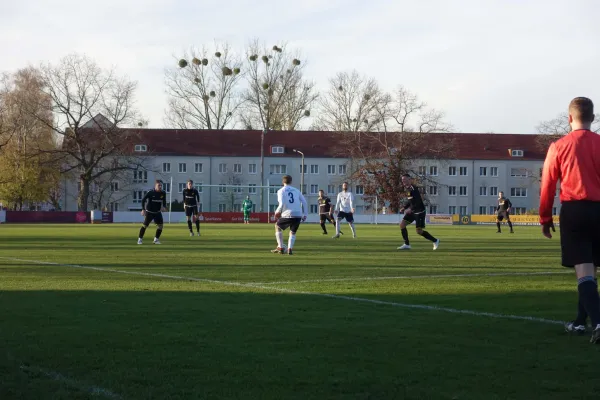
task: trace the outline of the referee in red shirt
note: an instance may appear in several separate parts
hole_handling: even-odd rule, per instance
[[[594,118],[593,103],[589,98],[577,97],[569,104],[569,122],[572,130],[569,134],[550,145],[545,161],[543,170],[540,205],[540,219],[544,236],[551,238],[554,227],[552,219],[552,209],[557,182],[561,181],[560,198],[562,205],[560,213],[560,225],[562,260],[562,266],[574,268],[578,281],[579,307],[577,319],[564,325],[567,332],[584,333],[588,314],[591,320],[593,331],[590,343],[600,343],[600,300],[596,276],[597,268],[600,264],[600,136],[590,130]]]

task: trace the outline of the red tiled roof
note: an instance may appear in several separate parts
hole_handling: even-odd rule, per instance
[[[148,155],[201,156],[255,157],[260,156],[261,131],[237,130],[190,130],[168,129],[137,129],[139,143],[148,145]],[[431,140],[450,139],[454,143],[455,149],[452,158],[467,160],[543,160],[546,152],[541,150],[537,141],[538,135],[522,134],[500,134],[450,133],[448,134],[431,134]],[[290,156],[295,148],[303,151],[307,157],[329,158],[339,156],[334,146],[338,133],[317,131],[269,131],[265,138],[264,148],[265,156]],[[285,147],[285,154],[271,154],[270,149],[272,145],[281,145]],[[523,150],[524,157],[511,157],[509,150]]]

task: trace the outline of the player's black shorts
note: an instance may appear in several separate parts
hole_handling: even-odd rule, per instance
[[[346,212],[340,211],[338,214],[337,219],[340,221],[344,219],[346,219],[347,222],[350,223],[354,222],[353,215],[353,213],[349,212],[348,213]]]
[[[284,231],[289,228],[292,233],[296,233],[301,223],[302,218],[279,218],[276,223],[277,227],[278,227],[283,231]]]
[[[499,211],[497,215],[497,219],[498,221],[502,221],[504,219],[508,220],[510,216],[508,211]]]
[[[596,266],[600,266],[600,202],[582,201],[574,201],[570,202],[564,202],[561,207],[560,216],[560,226],[562,257],[562,265],[566,267],[573,267],[578,264],[588,263],[592,263]]]
[[[416,222],[416,228],[425,228],[426,212],[424,211],[420,213],[413,213],[405,214],[403,218],[403,220],[410,224],[414,221]]]
[[[197,206],[185,206],[185,213],[186,217],[190,217],[196,215],[198,215],[198,210]]]
[[[158,225],[162,225],[163,223],[163,217],[162,212],[153,213],[149,212],[146,212],[146,215],[143,224],[144,226],[148,226],[153,221]]]
[[[332,223],[334,222],[334,220],[330,214],[328,213],[324,214],[320,214],[320,222],[323,223],[326,221],[328,221]]]

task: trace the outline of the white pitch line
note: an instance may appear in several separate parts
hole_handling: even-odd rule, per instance
[[[368,277],[357,277],[329,278],[308,280],[286,281],[260,282],[253,282],[254,284],[263,285],[290,284],[305,283],[345,282],[346,281],[372,281],[385,280],[408,279],[446,278],[467,277],[485,277],[508,276],[522,276],[549,275],[572,274],[572,271],[546,271],[544,272],[518,272],[496,273],[478,273],[456,274],[417,275],[390,276]]]
[[[444,307],[429,305],[404,303],[387,301],[351,296],[294,290],[293,289],[281,288],[250,283],[244,283],[229,281],[224,281],[202,278],[187,277],[181,276],[121,270],[99,267],[57,263],[6,257],[0,257],[2,259],[34,264],[67,267],[105,272],[111,272],[131,275],[146,276],[169,279],[209,283],[254,289],[258,289],[266,291],[305,295],[357,302],[411,309],[418,309],[467,315],[488,317],[500,319],[506,319],[536,322],[556,325],[563,324],[563,321],[554,320],[536,317],[494,313]]]
[[[56,381],[59,381],[93,396],[102,396],[111,399],[121,399],[121,396],[107,389],[96,386],[90,386],[82,382],[65,376],[57,372],[37,367],[22,365],[21,364],[20,369],[25,372],[40,374],[50,378]]]

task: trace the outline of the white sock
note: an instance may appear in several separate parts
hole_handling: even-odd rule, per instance
[[[295,241],[296,238],[294,237],[297,235],[290,233],[288,243],[288,249],[293,249],[293,248]]]
[[[339,237],[340,231],[341,220],[337,220],[335,228],[336,228],[336,235],[338,235]]]
[[[349,225],[354,236],[355,234],[356,236],[355,228],[353,223],[349,223]]]
[[[281,231],[277,231],[275,235],[276,236],[277,244],[278,248],[282,248],[283,246],[283,232]]]

